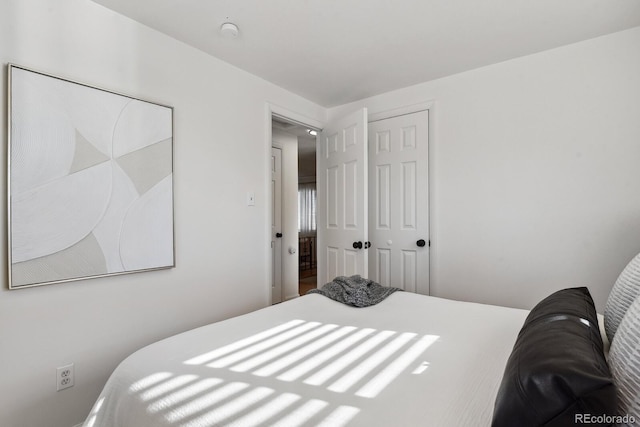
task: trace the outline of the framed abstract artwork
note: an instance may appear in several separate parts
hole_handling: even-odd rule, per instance
[[[173,184],[173,108],[101,89],[9,64],[8,75],[8,252],[9,288],[14,289],[91,278],[174,267]]]

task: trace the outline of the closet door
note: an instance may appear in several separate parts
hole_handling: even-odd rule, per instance
[[[413,113],[369,123],[369,237],[372,247],[368,249],[369,261],[369,277],[383,285],[398,287],[408,291],[429,295],[429,238],[428,175],[428,111]]]
[[[367,109],[363,109],[333,121],[327,125],[319,135],[317,142],[317,206],[318,250],[317,254],[318,276],[318,286],[320,287],[337,276],[347,276],[359,274],[366,278],[368,271],[368,260],[365,248],[368,239],[367,196]]]

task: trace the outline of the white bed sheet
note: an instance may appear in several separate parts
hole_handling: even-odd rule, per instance
[[[84,427],[155,427],[166,426],[199,427],[237,425],[248,427],[269,425],[296,426],[324,425],[331,426],[490,426],[495,398],[507,359],[528,311],[494,306],[454,301],[397,291],[380,304],[366,308],[353,308],[313,294],[174,336],[141,349],[123,361],[110,378],[85,423]]]

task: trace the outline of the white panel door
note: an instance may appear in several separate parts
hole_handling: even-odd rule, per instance
[[[429,295],[429,219],[428,194],[428,110],[415,113],[394,117],[369,123],[369,170],[369,238],[372,246],[368,249],[369,261],[369,277],[383,285],[398,287],[408,291]]]
[[[347,276],[359,274],[366,278],[368,271],[368,261],[364,244],[368,239],[367,194],[367,109],[362,109],[328,124],[318,136],[317,145],[317,231],[318,235],[317,268],[318,282],[319,288],[337,276]]]
[[[272,147],[271,164],[271,178],[272,211],[271,242],[272,270],[271,297],[273,305],[282,301],[282,209],[282,150],[278,148]]]

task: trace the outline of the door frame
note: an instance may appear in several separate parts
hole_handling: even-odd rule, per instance
[[[268,267],[267,278],[271,278],[273,274],[273,262],[270,245],[271,239],[272,210],[271,207],[271,148],[273,144],[272,125],[272,118],[276,117],[316,130],[320,130],[324,127],[324,123],[318,120],[313,119],[296,112],[266,101],[265,106],[265,114],[264,118],[265,126],[264,154],[265,164],[264,194],[267,195],[267,202],[264,207],[266,221],[264,232],[264,240],[266,243],[264,248],[267,252],[266,258]],[[270,279],[265,282],[266,300],[270,306],[272,300]],[[291,258],[295,259],[296,265],[298,262],[298,257],[290,257],[284,252],[289,250],[282,244],[282,257],[283,263],[290,262]],[[282,302],[288,298],[284,295],[285,283],[283,283],[282,290],[283,288]]]

